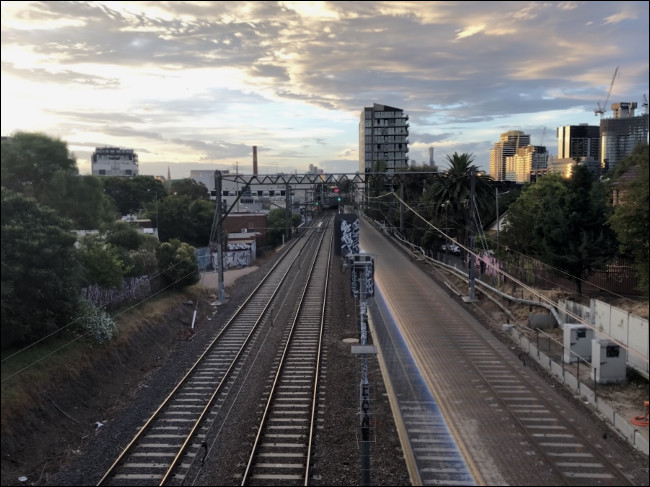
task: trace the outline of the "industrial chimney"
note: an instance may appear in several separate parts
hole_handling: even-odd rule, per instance
[[[257,146],[253,146],[253,175],[258,175],[258,170],[257,151]]]

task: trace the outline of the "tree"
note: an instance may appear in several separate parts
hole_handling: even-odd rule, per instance
[[[98,229],[103,225],[115,221],[119,216],[113,200],[104,193],[101,177],[95,176],[84,176],[74,175],[58,170],[53,176],[49,185],[45,186],[38,199],[42,203],[56,210],[61,216],[72,220],[75,229],[83,230]]]
[[[106,242],[118,247],[128,250],[137,250],[140,246],[141,242],[140,235],[134,227],[130,223],[123,221],[115,221],[103,228]]]
[[[171,195],[157,203],[157,210],[152,203],[146,205],[146,216],[156,222],[160,241],[165,242],[175,238],[188,243],[197,247],[203,247],[208,245],[210,241],[210,234],[214,217],[215,206],[213,202],[202,200],[193,200],[187,196]]]
[[[286,210],[281,208],[277,208],[270,211],[267,216],[267,238],[270,245],[275,247],[282,244],[282,238],[285,233],[286,221]]]
[[[476,209],[480,214],[492,211],[495,197],[492,177],[485,175],[479,174],[478,168],[472,164],[475,156],[466,153],[460,154],[455,152],[451,156],[447,154],[446,158],[450,165],[426,190],[424,199],[430,207],[431,212],[435,215],[447,215],[450,226],[454,227],[459,236],[466,236],[460,239],[465,242],[472,220],[470,200],[472,171],[474,174],[474,189]]]
[[[100,178],[93,176],[79,176],[75,159],[68,151],[66,142],[38,133],[19,132],[14,136],[2,141],[2,186],[35,198],[40,204],[55,209],[62,217],[72,219],[74,229],[97,229],[101,224],[116,219],[116,211],[110,199],[105,196]]]
[[[610,211],[605,198],[604,185],[594,182],[593,177],[587,166],[579,164],[574,170],[571,178],[565,181],[558,173],[545,176],[523,191],[521,195],[510,207],[502,242],[517,252],[537,258],[551,267],[556,273],[569,275],[575,281],[577,293],[581,293],[582,280],[596,269],[601,268],[615,255],[615,237],[607,222]]]
[[[190,178],[184,178],[186,179],[172,181],[171,186],[170,193],[180,196],[187,196],[193,200],[209,200],[210,196],[208,189],[202,182],[198,182]]]
[[[639,289],[647,293],[649,288],[649,233],[649,159],[648,145],[644,144],[636,147],[630,156],[620,163],[621,169],[615,168],[615,175],[618,184],[618,188],[622,195],[622,202],[616,206],[613,213],[608,220],[617,236],[622,254],[631,256],[634,260],[639,278]],[[627,171],[632,174],[632,170],[639,171],[635,178],[630,179],[623,177]]]
[[[200,274],[198,266],[198,260],[196,256],[194,247],[182,242],[176,238],[161,244],[157,252],[157,257],[158,267],[165,282],[175,288],[179,288],[191,285],[200,281]]]
[[[71,222],[58,216],[53,210],[39,205],[35,199],[2,187],[1,224],[1,253],[2,279],[1,293],[2,299],[1,316],[2,348],[28,343],[67,325],[77,313],[81,280],[81,268],[76,257],[75,245],[76,237],[71,230]]]
[[[157,265],[156,254],[159,247],[160,243],[156,237],[152,235],[139,235],[140,241],[140,245],[138,249],[129,252],[130,257],[133,267],[133,269],[129,275],[132,276],[142,276],[147,275],[151,276],[157,272]]]
[[[79,251],[79,259],[84,269],[85,285],[96,284],[103,287],[120,287],[125,277],[131,270],[132,266],[130,262],[125,262],[125,259],[119,248],[112,244],[105,241],[100,237],[93,235],[87,235],[81,241],[81,245]]]
[[[152,176],[143,176],[139,175],[127,178],[115,176],[106,177],[102,178],[105,193],[114,201],[120,215],[125,215],[139,212],[148,203],[155,205],[156,202],[160,203],[168,194],[162,182],[156,179]]]
[[[67,174],[78,174],[77,162],[68,151],[67,144],[59,139],[55,139],[44,134],[38,133],[17,132],[12,137],[2,140],[0,158],[2,186],[35,198],[40,201],[39,196],[51,183],[51,179],[59,170]]]
[[[430,187],[439,176],[438,172],[433,172],[430,166],[419,166],[413,165],[395,172],[393,183],[393,191],[414,211],[406,211],[405,207],[395,199],[385,201],[390,205],[390,213],[391,224],[396,227],[412,242],[421,245],[429,246],[429,229],[420,217],[416,215],[425,212],[426,205],[423,201],[425,188]]]

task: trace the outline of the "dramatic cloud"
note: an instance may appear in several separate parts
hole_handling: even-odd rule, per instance
[[[166,166],[172,166],[173,177],[188,177],[190,169],[230,169],[237,163],[243,173],[252,170],[252,145],[258,146],[260,169],[305,172],[311,163],[329,172],[355,172],[358,167],[358,120],[363,107],[378,103],[403,108],[410,118],[410,156],[417,164],[429,161],[429,147],[434,147],[436,162],[443,165],[446,153],[471,152],[480,168],[488,169],[489,150],[505,130],[523,130],[556,154],[555,127],[580,123],[599,124],[593,110],[605,100],[615,68],[619,66],[610,101],[640,101],[648,91],[648,2],[300,2],[139,2],[2,2],[2,136],[19,130],[44,132],[67,141],[79,159],[81,172],[94,144],[134,148],[140,153],[141,173],[166,174]]]

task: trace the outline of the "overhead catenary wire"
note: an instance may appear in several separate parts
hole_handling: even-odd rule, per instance
[[[549,298],[497,266],[486,262],[486,266],[506,278],[507,278],[538,298],[540,303],[542,302],[554,308],[557,304]],[[424,221],[426,225],[434,229],[446,238],[451,238],[445,232],[428,221],[394,193],[388,193],[377,197],[378,199],[392,196],[396,198],[420,219]],[[597,331],[629,352],[634,354],[643,360],[648,361],[647,357],[643,356],[638,352],[614,337],[600,330]],[[594,330],[593,325],[585,320],[580,316],[567,309],[562,311],[573,319],[575,323],[580,323]],[[473,254],[475,258],[479,256],[461,243],[456,243],[469,254]]]
[[[508,252],[539,266],[543,267],[554,273],[562,276],[567,279],[574,281],[579,281],[583,284],[588,284],[602,292],[622,300],[632,301],[630,298],[608,290],[596,284],[590,283],[584,279],[570,274],[564,270],[543,262],[536,258],[524,254],[491,239],[492,243],[499,246],[499,248],[504,249]],[[540,279],[547,283],[551,282],[557,287],[569,293],[575,293],[575,290],[555,281],[550,281],[541,275]],[[455,227],[469,231],[469,228],[460,221],[450,218],[450,222],[454,223]],[[418,218],[421,219],[428,224],[429,222],[425,219],[417,212],[415,207],[407,202],[404,202],[409,208],[412,213],[417,214]],[[466,248],[439,229],[435,228],[444,236],[457,244],[461,247]],[[520,267],[513,263],[508,264],[521,272],[525,272],[524,268]],[[393,193],[387,193],[387,194],[375,197],[369,197],[372,199],[381,199]],[[441,218],[444,216],[434,210],[433,214]],[[485,231],[483,234],[487,240]],[[583,293],[581,297],[586,297]],[[427,225],[431,228],[433,225]]]

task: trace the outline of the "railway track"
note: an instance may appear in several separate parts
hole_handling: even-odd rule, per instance
[[[251,294],[222,328],[182,379],[165,398],[129,443],[122,448],[122,452],[96,485],[146,485],[183,484],[187,476],[198,463],[202,463],[207,452],[206,434],[225,401],[234,382],[242,371],[242,365],[251,353],[255,353],[256,342],[264,329],[272,326],[275,319],[274,308],[279,308],[295,287],[303,288],[309,284],[303,269],[321,245],[325,233],[315,226],[297,239],[293,240],[290,246]]]
[[[318,386],[324,328],[332,244],[332,227],[327,227],[323,236],[323,251],[317,250],[309,274],[309,281],[298,303],[295,318],[285,334],[285,345],[278,357],[276,372],[272,374],[263,407],[262,417],[242,481],[242,485],[308,485],[318,402]]]

